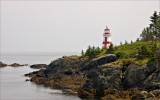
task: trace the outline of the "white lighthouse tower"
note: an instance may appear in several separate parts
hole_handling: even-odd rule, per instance
[[[108,48],[110,44],[112,44],[111,40],[111,36],[110,29],[108,29],[107,25],[105,31],[104,29],[103,40],[103,48],[106,49]]]

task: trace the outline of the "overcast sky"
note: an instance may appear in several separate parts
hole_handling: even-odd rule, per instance
[[[116,0],[112,1],[107,0],[97,1],[99,0],[81,1],[82,0],[74,1],[47,1],[43,0],[39,1],[34,0],[26,1],[15,1],[9,0],[11,1],[1,1],[1,52],[79,52],[83,49],[86,49],[88,45],[92,45],[102,47],[103,37],[103,33],[106,26],[110,28],[112,35],[111,37],[113,44],[119,45],[120,41],[124,42],[126,40],[130,42],[131,40],[135,41],[140,34],[144,27],[147,27],[150,23],[150,17],[155,11],[159,11],[160,1],[156,0],[127,1],[119,0],[121,1]]]

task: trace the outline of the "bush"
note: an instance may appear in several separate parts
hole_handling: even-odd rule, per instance
[[[98,47],[91,46],[93,47],[89,46],[88,47],[85,53],[84,52],[82,49],[81,55],[82,57],[87,56],[89,57],[89,59],[95,58],[95,57],[100,54],[105,50],[103,48],[101,49]]]
[[[157,47],[157,43],[154,43],[154,44],[150,46],[150,50],[149,47],[149,46],[145,45],[147,44],[143,44],[140,48],[139,46],[138,52],[139,58],[151,57],[155,57],[155,53],[158,48]]]
[[[113,53],[115,50],[114,46],[112,45],[114,44],[110,44],[109,48],[108,48],[106,53]]]

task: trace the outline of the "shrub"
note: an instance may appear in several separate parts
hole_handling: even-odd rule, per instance
[[[115,50],[114,46],[112,45],[114,44],[110,44],[109,48],[108,48],[106,53],[113,53]]]

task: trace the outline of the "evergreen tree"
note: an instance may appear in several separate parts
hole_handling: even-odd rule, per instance
[[[95,50],[96,54],[97,55],[101,53],[101,50],[98,46]]]
[[[93,45],[92,47],[89,45],[84,55],[84,56],[88,56],[90,60],[91,59],[96,57],[96,55],[97,55],[104,51],[104,49],[101,49],[98,47],[95,48]],[[83,54],[83,52],[80,53]]]
[[[138,37],[136,41],[137,42],[139,42],[140,41]]]
[[[152,49],[147,49],[150,48],[145,45],[142,45],[138,50],[138,52],[139,58],[152,57],[156,56],[155,55],[155,51],[157,50],[157,45],[158,44],[154,43],[151,48]]]
[[[114,44],[110,44],[109,48],[108,48],[106,53],[113,53],[115,50],[114,46],[112,45]]]
[[[91,46],[89,45],[85,53],[85,56],[89,56],[91,51]]]
[[[129,44],[128,43],[125,39],[125,44]]]
[[[89,55],[89,58],[95,58],[96,56],[95,47],[93,47],[95,46],[91,47],[91,51]]]
[[[142,37],[142,41],[151,41],[155,38],[154,37],[151,31],[151,27],[147,27],[146,29],[145,27],[140,36]]]
[[[152,29],[154,35],[157,36],[158,34],[158,32],[157,25],[160,24],[160,23],[158,23],[159,16],[158,15],[156,11],[155,11],[153,15],[153,16],[150,17],[151,20],[150,20],[152,23],[150,25]]]
[[[84,57],[85,55],[83,49],[81,52],[81,56]]]
[[[121,41],[120,43],[121,47],[123,45]]]
[[[155,55],[156,50],[158,50],[157,44],[158,43],[154,42],[151,48],[151,51],[149,56],[152,57],[156,56]]]
[[[148,49],[147,49],[146,45],[142,45],[138,50],[139,58],[142,58],[150,56],[149,55]]]
[[[155,10],[154,14],[150,17],[151,25],[150,23],[149,27],[144,28],[144,29],[141,34],[140,36],[142,37],[142,41],[153,41],[151,42],[157,41],[160,37],[160,14],[159,16]]]

